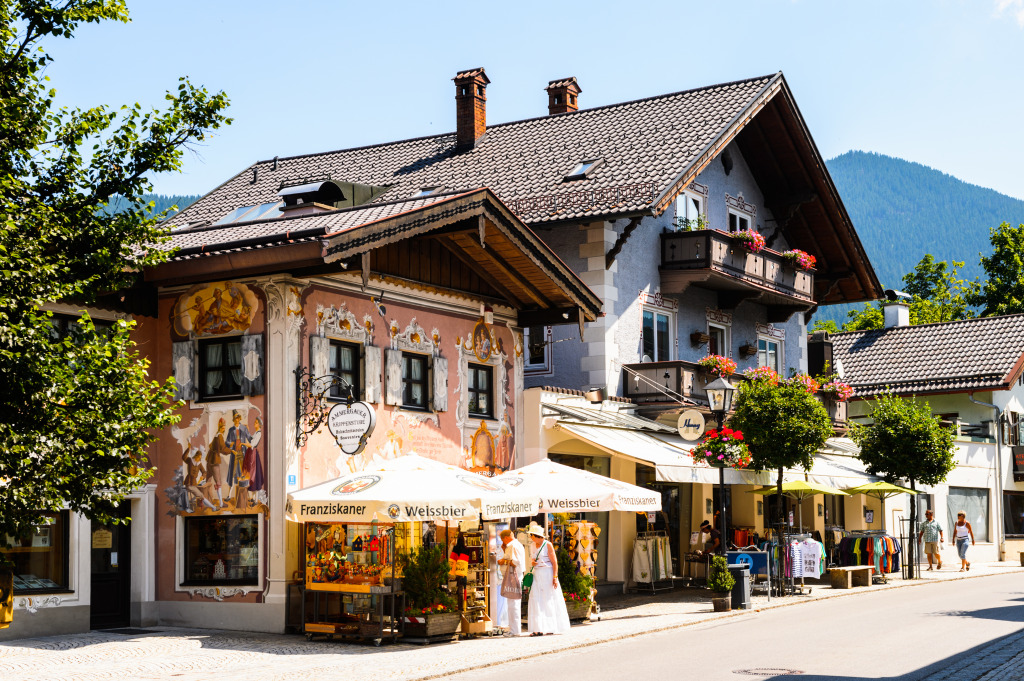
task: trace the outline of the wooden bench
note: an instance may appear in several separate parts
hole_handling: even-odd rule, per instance
[[[858,586],[871,586],[871,576],[874,568],[871,566],[849,566],[847,567],[838,567],[829,569],[831,585],[832,589],[847,589]]]

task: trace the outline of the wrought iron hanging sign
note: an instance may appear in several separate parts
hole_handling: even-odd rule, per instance
[[[338,403],[332,407],[327,417],[327,423],[329,431],[336,440],[338,445],[345,454],[354,455],[362,451],[374,429],[376,420],[373,405],[361,401],[350,404]]]

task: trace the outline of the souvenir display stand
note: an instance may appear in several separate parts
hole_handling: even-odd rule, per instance
[[[404,608],[404,596],[395,570],[396,543],[407,544],[409,539],[406,530],[397,530],[395,525],[381,525],[375,521],[370,523],[305,523],[305,574],[302,607],[303,632],[308,640],[318,636],[373,640],[377,646],[387,637],[394,641],[402,632],[401,615]]]
[[[463,532],[463,539],[468,561],[465,587],[460,585],[459,600],[462,605],[462,618],[461,631],[464,636],[490,635],[494,628],[490,614],[492,610],[490,600],[490,573],[488,567],[489,554],[487,549],[485,535],[481,531]]]

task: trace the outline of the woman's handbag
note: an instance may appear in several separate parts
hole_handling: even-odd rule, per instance
[[[520,600],[522,597],[522,587],[516,575],[516,570],[514,565],[509,565],[507,568],[501,584],[500,595],[508,599],[515,600]]]
[[[533,579],[533,568],[540,554],[545,548],[547,544],[546,539],[541,545],[534,557],[533,560],[534,565],[531,565],[530,571],[525,574],[522,583],[522,587],[524,590],[532,587]]]

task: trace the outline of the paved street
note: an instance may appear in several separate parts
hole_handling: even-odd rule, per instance
[[[306,642],[302,637],[162,628],[150,634],[132,635],[96,632],[74,636],[33,639],[0,645],[0,677],[1,681],[167,679],[201,681],[212,679],[349,679],[365,681],[454,677],[460,681],[506,680],[508,675],[563,674],[567,665],[593,679],[629,678],[640,666],[649,677],[661,673],[675,679],[682,669],[702,679],[743,678],[736,670],[792,669],[812,678],[924,678],[1001,681],[1022,678],[1024,641],[1024,570],[1006,564],[973,566],[971,577],[957,572],[925,573],[926,579],[909,587],[894,579],[889,585],[841,592],[816,587],[810,596],[755,601],[758,611],[716,615],[710,612],[705,592],[689,589],[661,595],[608,599],[602,621],[576,627],[566,636],[518,639],[480,639],[439,646],[394,645],[380,648],[348,643]]]

